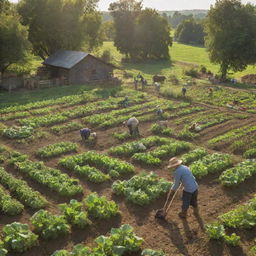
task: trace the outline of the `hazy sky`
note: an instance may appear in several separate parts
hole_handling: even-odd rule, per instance
[[[144,0],[144,6],[154,8],[160,10],[174,10],[193,9],[209,9],[210,5],[215,3],[215,0]],[[115,0],[100,0],[99,2],[99,6],[100,10],[107,10],[110,3],[114,1]],[[243,3],[247,3],[249,2],[253,4],[256,4],[256,0],[242,0]],[[18,2],[18,0],[10,0],[13,2]]]

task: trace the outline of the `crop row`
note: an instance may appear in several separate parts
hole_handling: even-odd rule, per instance
[[[240,163],[234,167],[226,170],[226,171],[223,172],[219,178],[222,184],[226,186],[232,186],[237,185],[243,182],[247,179],[251,177],[256,174],[256,160],[254,159],[250,159],[252,160],[246,160]]]
[[[243,127],[231,130],[224,134],[216,137],[208,141],[208,144],[211,146],[213,146],[219,143],[228,142],[232,140],[237,139],[243,136],[253,132],[256,131],[256,126],[245,126]]]
[[[232,166],[232,160],[230,155],[226,154],[223,154],[215,153],[213,154],[204,156],[203,158],[194,162],[190,165],[190,168],[192,172],[196,177],[200,178],[205,176],[209,174],[210,173],[214,173],[222,171],[226,169],[231,166]]]
[[[162,163],[161,159],[164,159],[176,156],[181,153],[184,152],[188,151],[191,147],[190,143],[182,141],[171,140],[168,144],[157,147],[157,148],[150,152],[144,153],[135,153],[132,157],[133,161],[143,165],[153,166],[157,166],[161,164]]]
[[[30,187],[28,185],[25,181],[18,179],[13,176],[5,171],[4,168],[0,167],[0,183],[8,188],[23,204],[30,207],[34,209],[39,209],[45,207],[47,203],[46,199],[42,196],[39,192],[35,191]],[[17,207],[17,213],[21,207],[20,208],[18,204]]]
[[[35,180],[39,183],[46,186],[62,195],[63,196],[69,196],[69,197],[77,194],[82,193],[82,188],[77,179],[70,178],[67,174],[62,173],[59,170],[47,167],[41,162],[33,162],[29,160],[24,160],[26,161],[15,161],[14,166],[20,171],[26,174],[31,178]]]
[[[26,138],[32,136],[34,129],[31,127],[27,126],[23,126],[19,127],[15,126],[16,127],[5,128],[2,133],[3,135],[4,136],[11,139],[21,139]]]
[[[74,122],[66,123],[68,124],[58,125],[51,127],[51,131],[55,134],[62,134],[67,133],[72,131],[81,129],[82,127],[82,125],[78,123],[73,121]]]
[[[126,162],[118,160],[119,159],[112,158],[106,155],[98,153],[91,151],[85,153],[77,155],[66,157],[60,160],[59,163],[62,166],[81,175],[88,177],[89,180],[93,182],[102,182],[106,180],[110,177],[115,178],[119,177],[120,175],[132,173],[134,172],[134,167]],[[102,169],[104,172],[99,171],[98,169]],[[103,173],[106,172],[107,174]]]
[[[141,173],[138,175],[134,176],[129,180],[120,181],[120,180],[115,181],[112,185],[112,189],[115,194],[124,196],[127,200],[135,204],[144,205],[148,204],[162,195],[169,191],[172,184],[166,180],[157,176],[154,172],[149,173],[151,174]]]
[[[245,205],[239,206],[235,209],[228,212],[220,216],[219,219],[223,222],[225,226],[232,228],[240,228],[249,229],[256,226],[256,197],[255,195],[253,199],[252,199],[247,203]]]
[[[157,136],[149,136],[151,137],[144,138],[137,141],[130,142],[123,144],[122,145],[110,148],[109,152],[111,155],[120,156],[130,156],[136,153],[142,152],[154,146],[158,146],[166,144],[170,142],[170,139],[164,138]]]
[[[77,150],[78,145],[74,143],[68,142],[58,142],[60,143],[51,144],[41,148],[37,150],[37,155],[42,158],[47,158],[51,157],[58,156],[65,153],[76,152]]]

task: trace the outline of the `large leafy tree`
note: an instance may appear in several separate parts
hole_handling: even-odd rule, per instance
[[[25,59],[26,55],[29,45],[27,38],[28,35],[27,28],[21,25],[18,15],[13,16],[4,14],[0,14],[0,71],[2,75],[6,69],[12,64],[21,62]]]
[[[215,6],[211,6],[207,19],[206,28],[206,45],[209,53],[210,59],[213,63],[220,64],[220,70],[222,75],[222,79],[225,81],[228,70],[231,69],[234,71],[241,71],[245,69],[248,64],[254,64],[256,60],[256,22],[255,7],[249,4],[244,5],[238,0],[217,0]]]
[[[142,9],[142,2],[134,0],[119,0],[110,4],[109,10],[114,20],[114,26],[115,30],[114,43],[117,48],[121,53],[125,54],[127,58],[129,57],[134,58],[134,40],[136,19],[140,13]]]
[[[137,17],[136,22],[135,33],[134,48],[137,53],[136,56],[143,59],[169,59],[169,48],[172,44],[172,40],[170,36],[170,27],[167,20],[159,14],[156,10],[152,9],[146,9],[141,11],[140,15]]]
[[[191,44],[204,45],[204,38],[205,36],[204,29],[203,25],[201,21],[199,22],[192,18],[191,19],[185,20],[178,26],[176,31],[175,34],[175,38],[178,42]]]
[[[100,35],[101,19],[100,13],[96,11],[98,0],[71,0],[73,1],[65,0],[21,0],[18,6],[18,10],[22,18],[22,23],[29,26],[29,39],[32,44],[34,53],[44,59],[59,49],[76,50],[80,50],[81,48],[86,46],[87,50],[90,50],[95,47],[99,46],[102,42]]]

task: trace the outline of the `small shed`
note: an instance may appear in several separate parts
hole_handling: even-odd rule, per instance
[[[50,79],[58,78],[67,80],[69,84],[80,84],[87,83],[92,81],[101,80],[109,80],[113,78],[113,71],[116,67],[113,65],[105,62],[100,59],[95,57],[88,53],[77,51],[73,51],[59,50],[44,61],[43,63],[45,66]]]

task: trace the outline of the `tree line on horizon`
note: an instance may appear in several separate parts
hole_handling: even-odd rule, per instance
[[[0,0],[0,72],[2,73],[15,63],[25,63],[31,53],[44,59],[60,49],[92,51],[100,47],[105,39],[112,40],[118,51],[124,55],[126,60],[132,61],[159,60],[170,60],[169,48],[172,44],[170,17],[151,8],[143,8],[142,1],[132,0],[113,0],[109,7],[109,12],[112,17],[112,21],[102,22],[102,15],[97,8],[98,0],[22,0],[17,4],[11,3],[7,0]],[[220,65],[221,78],[226,79],[228,70],[239,71],[244,70],[247,66],[256,62],[256,7],[251,4],[242,4],[240,0],[218,0],[210,9],[204,19],[198,19],[191,15],[187,15],[176,12],[171,17],[176,23],[171,26],[175,28],[174,40],[183,43],[191,43],[205,46],[209,54],[210,61]]]

